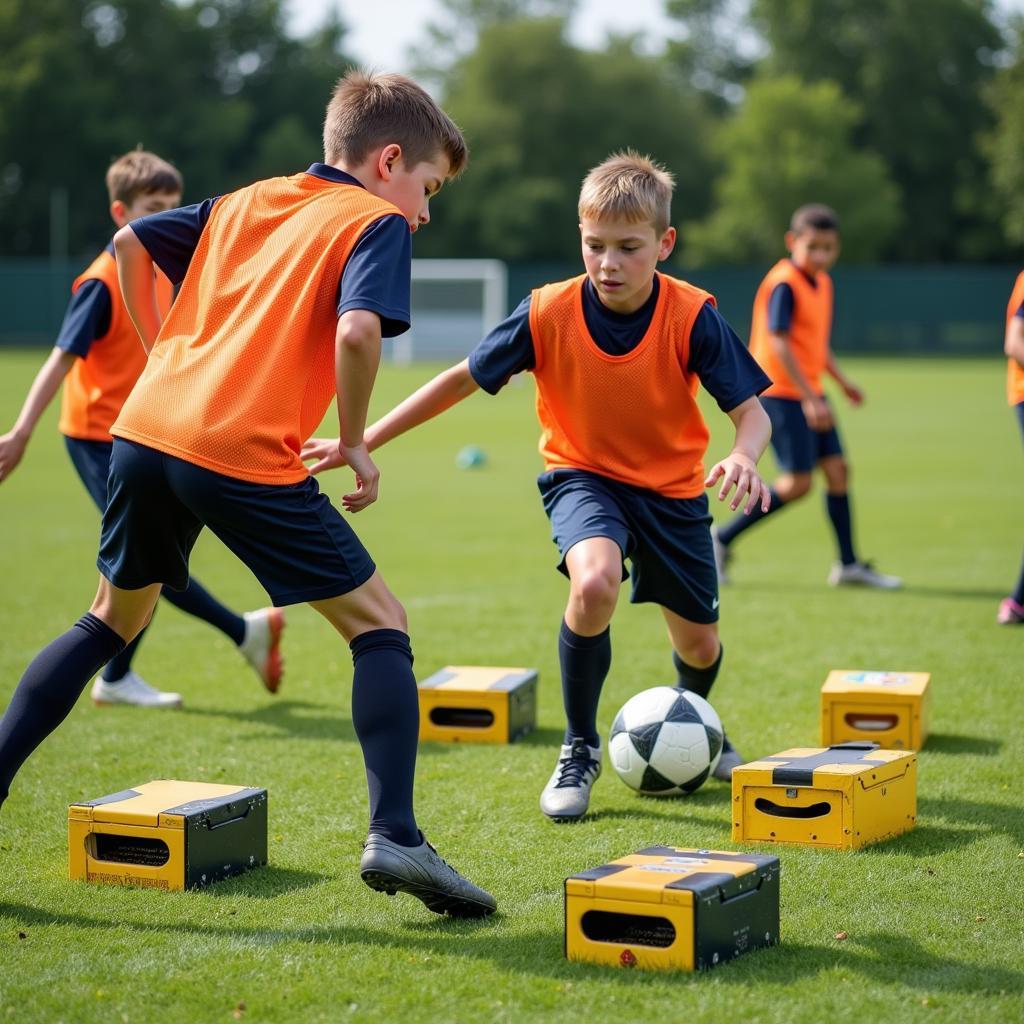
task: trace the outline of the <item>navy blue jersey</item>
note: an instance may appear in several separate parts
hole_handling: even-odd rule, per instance
[[[691,333],[688,371],[694,373],[724,411],[730,410],[769,387],[771,382],[715,307],[709,303],[704,305],[695,319]],[[514,374],[534,369],[534,348],[529,322],[530,296],[520,303],[509,317],[495,328],[474,348],[469,357],[469,369],[476,383],[489,394],[496,394]],[[642,340],[650,324],[656,304],[659,285],[657,275],[652,296],[634,313],[620,315],[602,304],[589,278],[583,284],[584,317],[594,342],[604,351],[617,356],[625,355]]]
[[[1024,319],[1024,303],[1022,303],[1020,307],[1019,307],[1014,315],[1016,318],[1020,318]]]
[[[382,218],[370,226],[359,239],[347,262],[338,285],[336,302],[338,315],[353,309],[369,310],[380,316],[383,337],[393,337],[407,330],[411,321],[410,302],[411,231],[404,216],[393,214]],[[176,284],[183,280],[200,237],[218,197],[197,204],[148,216],[132,222],[132,228],[161,270]],[[305,173],[336,183],[364,187],[356,178],[329,165],[314,163]]]
[[[768,330],[773,333],[780,334],[785,334],[790,331],[795,303],[795,296],[792,288],[787,282],[782,282],[775,287],[769,297],[768,314]],[[817,288],[817,282],[815,277],[800,270],[812,288]]]
[[[112,312],[112,299],[107,285],[99,279],[91,279],[83,282],[72,295],[64,316],[55,346],[61,350],[82,358],[87,356],[94,341],[102,337],[109,331]],[[112,244],[107,245],[106,250],[113,256]]]

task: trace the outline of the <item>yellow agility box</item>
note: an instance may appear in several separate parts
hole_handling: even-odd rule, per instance
[[[779,858],[770,856],[656,846],[565,879],[565,955],[570,960],[644,969],[701,970],[779,941]]]
[[[882,750],[875,743],[853,742],[822,748],[795,748],[735,768],[732,777],[733,820],[732,835],[733,842],[783,842],[837,849],[855,849],[911,830],[916,821],[916,754],[908,751]]]
[[[821,743],[827,745],[860,740],[874,742],[887,749],[920,750],[927,738],[930,700],[929,673],[837,670],[830,673],[821,689]]]
[[[72,880],[176,890],[200,887],[267,864],[267,790],[194,782],[162,780],[68,807],[69,875]]]
[[[447,666],[419,684],[420,739],[447,742],[511,743],[535,728],[538,674],[536,669],[481,666]]]

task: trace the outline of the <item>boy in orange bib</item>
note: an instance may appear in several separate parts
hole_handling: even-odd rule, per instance
[[[187,582],[189,553],[201,528],[208,527],[250,568],[277,606],[309,602],[348,642],[353,658],[352,722],[363,752],[370,802],[370,826],[360,863],[361,879],[375,891],[410,893],[438,913],[477,917],[493,912],[496,901],[441,859],[419,830],[412,807],[418,735],[418,697],[405,614],[347,520],[320,491],[300,458],[301,445],[336,401],[346,460],[356,473],[356,488],[341,499],[348,512],[358,512],[376,501],[380,479],[362,436],[383,337],[408,330],[412,232],[429,221],[429,200],[467,161],[463,135],[424,90],[404,76],[351,72],[339,82],[326,111],[323,161],[295,175],[265,180],[204,203],[144,218],[120,230],[115,238],[120,284],[127,308],[150,358],[116,422],[99,556],[100,588],[89,613],[36,657],[24,675],[0,724],[0,801],[25,758],[67,714],[92,670],[134,638],[147,622],[163,585],[179,589]],[[154,290],[154,263],[182,288],[162,324]]]
[[[737,518],[713,532],[716,562],[720,580],[726,583],[732,543],[743,533],[766,516],[805,496],[810,491],[813,469],[820,468],[826,480],[826,508],[836,541],[839,558],[827,576],[831,585],[860,585],[892,590],[902,585],[899,578],[881,573],[857,557],[854,546],[846,458],[822,384],[824,374],[832,376],[855,407],[864,401],[863,393],[840,370],[829,347],[833,310],[833,287],[828,271],[839,255],[839,227],[837,215],[828,207],[815,204],[799,208],[793,215],[785,241],[791,257],[779,261],[762,281],[754,301],[750,351],[774,382],[761,399],[772,423],[772,446],[781,474],[772,485],[770,505],[765,512]]]
[[[1020,427],[1024,433],[1024,271],[1017,278],[1006,310],[1006,326],[1004,338],[1004,350],[1008,360],[1006,385],[1008,402],[1015,409]],[[1001,601],[997,615],[997,623],[1003,625],[1024,624],[1024,561],[1022,564],[1020,574],[1014,591]]]
[[[367,430],[371,449],[436,415],[480,388],[495,395],[516,372],[527,371],[534,375],[544,471],[538,482],[570,593],[558,640],[567,728],[554,772],[541,797],[541,811],[554,821],[578,820],[588,811],[591,786],[601,771],[602,749],[596,723],[599,695],[611,661],[610,623],[629,559],[632,564],[632,601],[659,604],[668,628],[679,685],[706,696],[720,668],[722,652],[717,630],[719,604],[705,488],[720,482],[719,498],[748,513],[768,495],[755,466],[768,441],[770,424],[756,397],[770,383],[716,309],[713,297],[691,284],[657,272],[656,264],[670,255],[677,236],[669,218],[673,177],[648,158],[629,152],[614,155],[589,173],[580,192],[579,213],[585,275],[537,289],[461,363],[442,373]],[[708,430],[694,396],[702,383],[736,426],[735,444],[728,456],[705,473]],[[336,441],[313,441],[304,450],[314,473],[343,462]],[[741,757],[727,744],[715,775],[727,780]]]
[[[122,298],[111,243],[72,284],[72,295],[56,345],[34,380],[13,429],[0,437],[0,482],[5,482],[21,460],[37,423],[63,382],[59,427],[74,468],[101,514],[107,503],[107,483],[112,446],[111,427],[146,364],[146,355]],[[285,619],[279,609],[268,608],[239,615],[220,603],[192,577],[184,591],[165,590],[161,595],[181,610],[213,625],[232,640],[271,693],[276,691],[283,676],[279,642]],[[118,228],[144,216],[172,209],[180,204],[183,179],[174,167],[157,156],[139,149],[123,155],[110,164],[106,177],[111,216]],[[152,688],[131,667],[143,635],[144,631],[106,664],[90,691],[96,704],[125,704],[160,708],[181,706],[181,695]],[[155,280],[157,310],[163,319],[172,302],[172,284],[158,271]]]

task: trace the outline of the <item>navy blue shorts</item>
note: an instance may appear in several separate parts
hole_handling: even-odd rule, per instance
[[[99,510],[103,512],[107,503],[107,484],[112,446],[111,442],[77,439],[64,435],[65,445],[76,471],[90,496]]]
[[[718,621],[718,585],[710,529],[711,520],[706,494],[693,498],[671,498],[582,470],[558,469],[539,476],[538,483],[544,506],[552,525],[552,535],[561,557],[558,569],[568,576],[564,557],[576,543],[595,536],[614,540],[632,564],[632,603],[655,602],[689,621],[706,624]],[[623,563],[623,581],[630,576]]]
[[[98,567],[108,580],[121,589],[138,589],[158,582],[179,590],[187,587],[189,554],[203,526],[208,527],[255,575],[276,606],[327,599],[348,593],[367,581],[375,570],[374,563],[350,526],[320,490],[314,477],[293,485],[271,486],[234,479],[119,437],[113,441],[107,504],[103,518]]]
[[[772,432],[771,443],[778,468],[784,472],[793,473],[810,473],[823,458],[844,454],[835,422],[828,430],[821,432],[812,430],[807,423],[799,400],[761,396],[760,401],[771,420]]]

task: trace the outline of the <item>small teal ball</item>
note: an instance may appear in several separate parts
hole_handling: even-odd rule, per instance
[[[456,457],[456,467],[467,470],[481,468],[486,464],[487,458],[486,453],[479,447],[475,445],[467,445],[460,450]]]

